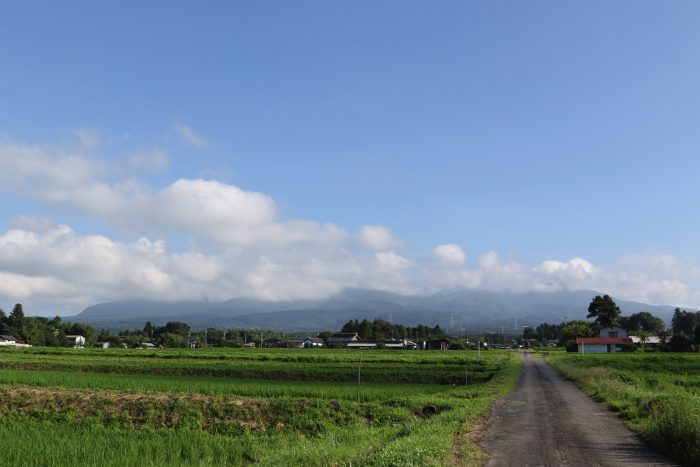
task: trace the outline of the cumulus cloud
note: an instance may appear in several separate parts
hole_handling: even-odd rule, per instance
[[[204,148],[208,146],[208,141],[203,137],[196,132],[191,128],[185,125],[181,124],[177,124],[175,127],[175,131],[177,132],[184,142],[192,146],[199,148]]]
[[[375,225],[367,225],[362,227],[357,237],[360,244],[368,248],[375,250],[383,250],[400,247],[402,243],[399,239],[395,238],[389,229],[383,226]]]
[[[442,244],[444,245],[439,245],[433,249],[433,253],[443,264],[449,265],[462,266],[466,260],[466,256],[461,247],[455,244]]]

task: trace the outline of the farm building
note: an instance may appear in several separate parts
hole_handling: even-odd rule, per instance
[[[66,345],[70,347],[77,348],[83,348],[85,344],[86,341],[84,336],[78,335],[66,335],[65,338]]]
[[[304,342],[304,347],[307,348],[325,347],[325,343],[323,339],[321,338],[315,337],[317,338],[307,338]]]
[[[17,340],[14,336],[6,335],[0,335],[0,346],[13,346],[15,345]]]
[[[575,338],[579,353],[605,353],[629,351],[634,349],[634,344],[632,339],[628,337],[626,331],[621,328],[603,328],[598,335],[601,337],[581,338]]]
[[[358,333],[354,332],[344,333],[342,332],[331,335],[328,339],[328,345],[331,347],[346,347],[350,343],[359,341]]]

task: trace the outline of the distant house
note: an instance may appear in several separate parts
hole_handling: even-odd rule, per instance
[[[15,346],[17,341],[17,340],[14,336],[8,335],[0,335],[0,346]]]
[[[301,339],[288,339],[286,343],[286,347],[291,348],[304,348],[305,344],[304,343],[305,341]]]
[[[385,340],[384,345],[385,349],[394,350],[414,350],[418,349],[418,344],[415,342],[408,339],[396,340],[398,339],[393,339],[389,340]]]
[[[598,335],[601,337],[581,338],[575,338],[579,353],[608,353],[629,351],[634,349],[634,343],[632,339],[628,337],[626,331],[621,328],[603,328]]]
[[[153,343],[145,342],[143,343],[142,343],[140,347],[144,349],[155,349],[156,347]]]
[[[423,342],[423,350],[448,350],[450,341],[444,337],[439,339],[435,339],[426,341]]]
[[[321,338],[315,337],[317,338],[309,338],[305,339],[303,343],[304,348],[306,348],[325,347],[325,343],[323,339]]]
[[[67,346],[75,348],[83,348],[85,344],[86,341],[84,336],[80,335],[65,335],[65,340],[66,346]]]
[[[346,347],[350,343],[359,341],[359,337],[356,332],[344,333],[342,332],[331,335],[328,339],[328,345],[331,347]]]

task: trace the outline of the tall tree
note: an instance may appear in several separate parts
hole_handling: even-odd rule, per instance
[[[609,295],[601,296],[595,296],[588,308],[588,313],[587,318],[596,318],[596,321],[601,328],[611,327],[615,326],[621,313],[621,311],[619,307]]]
[[[678,334],[682,333],[687,336],[691,336],[693,335],[696,324],[700,323],[700,312],[696,313],[690,312],[676,308],[672,320],[672,329],[674,334]]]
[[[22,304],[18,303],[14,306],[13,310],[8,318],[8,325],[10,329],[19,335],[15,336],[21,339],[25,339],[24,335],[23,330],[25,319],[23,308]]]

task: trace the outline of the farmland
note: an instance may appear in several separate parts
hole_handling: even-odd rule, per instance
[[[552,366],[579,385],[586,393],[604,402],[628,420],[628,425],[651,445],[678,461],[690,465],[700,465],[700,355],[684,353],[589,354],[583,355],[560,352],[545,352],[545,357]]]
[[[514,384],[519,364],[514,352],[494,351],[478,353],[471,351],[428,352],[356,351],[319,349],[218,349],[168,350],[54,349],[0,349],[0,416],[5,462],[26,465],[58,465],[81,463],[111,465],[186,465],[245,464],[271,465],[308,464],[419,465],[478,462],[481,452],[461,435],[473,421]]]

